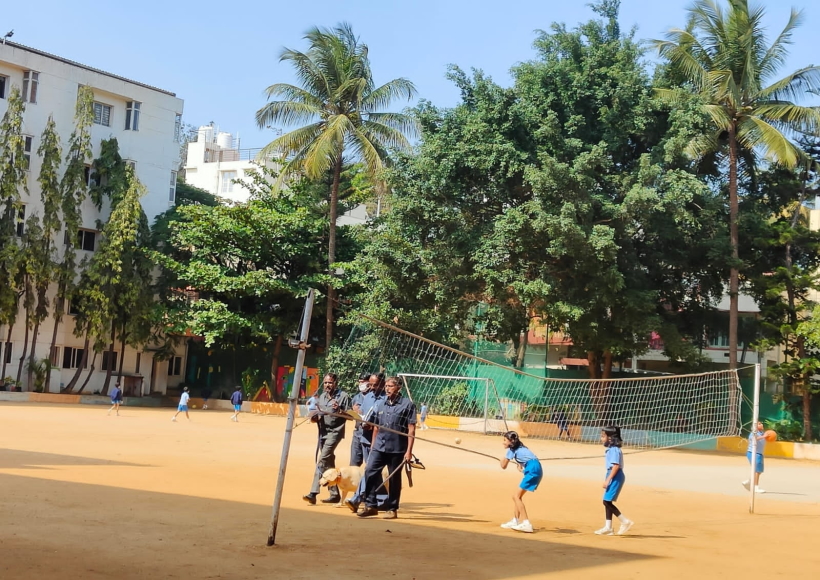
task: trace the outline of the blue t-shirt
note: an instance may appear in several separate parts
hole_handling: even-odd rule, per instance
[[[123,398],[123,394],[121,389],[117,387],[115,387],[111,393],[110,395],[112,402],[122,402]]]
[[[242,403],[242,399],[243,399],[241,391],[237,390],[236,389],[232,395],[230,400],[233,405],[239,405]]]
[[[605,455],[605,461],[607,472],[608,474],[611,470],[613,465],[619,465],[620,467],[619,473],[624,473],[624,461],[622,449],[618,447],[613,446],[607,448]]]
[[[764,431],[758,431],[749,434],[748,441],[747,452],[752,452],[752,440],[754,436],[761,437],[764,435]],[[766,443],[766,439],[760,439],[757,441],[756,454],[763,455]]]
[[[507,449],[505,456],[509,461],[514,461],[524,467],[530,460],[537,460],[537,458],[531,450],[522,444],[521,446],[514,451],[511,449]]]
[[[409,398],[398,395],[392,402],[387,398],[381,399],[374,408],[372,421],[380,427],[384,427],[405,434],[409,432],[409,425],[416,425],[416,406]],[[385,453],[405,453],[408,447],[408,440],[406,436],[380,429],[377,437],[373,444],[373,450]]]
[[[372,391],[364,394],[359,413],[363,420],[373,422],[374,410],[377,403],[385,399],[386,395],[383,390],[378,395]],[[362,429],[361,438],[363,444],[369,445],[372,438],[373,429]]]

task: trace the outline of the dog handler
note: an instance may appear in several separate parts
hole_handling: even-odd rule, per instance
[[[311,505],[316,505],[316,498],[320,490],[320,480],[324,471],[330,468],[335,468],[335,450],[345,435],[345,429],[346,419],[331,414],[343,413],[351,408],[349,396],[338,388],[336,374],[328,373],[323,380],[324,390],[320,396],[317,404],[318,410],[310,419],[317,423],[319,439],[318,444],[319,454],[312,486],[310,492],[302,498]],[[340,503],[339,490],[335,487],[328,487],[330,498],[322,500],[322,503]]]
[[[389,481],[388,499],[384,506],[386,510],[383,519],[395,519],[399,508],[402,483],[402,472],[400,468],[404,462],[411,460],[416,426],[416,408],[414,402],[400,394],[401,382],[397,377],[390,377],[385,381],[386,398],[375,407],[371,421],[376,424],[373,428],[372,445],[365,475],[365,496],[366,508],[357,516],[362,517],[370,517],[378,514],[376,493],[382,487],[382,470],[385,466],[392,475]]]

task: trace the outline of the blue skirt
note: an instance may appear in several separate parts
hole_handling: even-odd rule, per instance
[[[604,501],[615,501],[618,499],[619,495],[622,490],[625,483],[625,476],[623,471],[619,471],[615,477],[610,482],[604,493],[603,498]]]
[[[534,492],[540,483],[543,477],[543,470],[540,461],[533,459],[526,463],[523,470],[524,476],[519,487],[527,491]]]
[[[757,453],[755,460],[755,473],[764,473],[764,455]],[[752,452],[747,450],[747,459],[751,465],[752,459]]]

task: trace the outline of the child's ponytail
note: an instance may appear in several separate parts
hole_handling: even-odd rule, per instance
[[[512,451],[516,451],[518,449],[523,445],[518,435],[515,431],[509,431],[504,433],[503,437],[510,443],[510,447],[509,447]]]

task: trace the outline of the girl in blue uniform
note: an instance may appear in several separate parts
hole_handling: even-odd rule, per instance
[[[532,452],[521,442],[517,433],[511,430],[503,435],[503,444],[506,450],[505,457],[500,460],[500,467],[505,470],[510,461],[515,461],[519,471],[523,472],[524,476],[517,490],[513,494],[512,498],[514,503],[514,517],[508,522],[501,525],[502,528],[528,533],[532,533],[533,529],[523,502],[523,496],[528,491],[532,492],[536,490],[543,477],[543,470],[540,462]]]
[[[633,526],[634,522],[625,517],[613,503],[617,500],[625,482],[623,453],[621,449],[622,443],[620,427],[608,426],[601,430],[601,443],[606,447],[605,460],[607,470],[603,486],[604,490],[603,501],[605,508],[605,526],[594,533],[600,535],[614,535],[612,524],[612,516],[617,516],[621,524],[617,534],[622,536]]]

